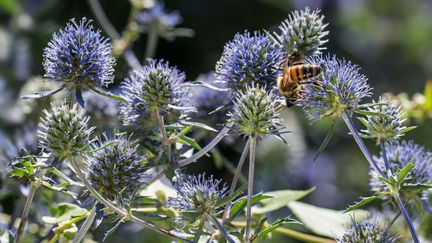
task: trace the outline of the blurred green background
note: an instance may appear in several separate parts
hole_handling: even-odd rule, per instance
[[[213,70],[226,42],[232,39],[237,32],[249,31],[275,30],[291,11],[308,6],[312,9],[320,8],[330,31],[326,53],[331,53],[350,60],[362,67],[362,72],[367,75],[373,90],[375,99],[384,92],[400,93],[405,92],[409,94],[422,93],[427,80],[432,78],[432,1],[405,0],[312,0],[174,0],[164,2],[167,10],[178,10],[183,18],[180,27],[194,29],[195,35],[191,38],[178,38],[173,41],[160,39],[155,57],[170,61],[186,73],[188,80],[194,80],[198,75]],[[313,158],[330,125],[330,121],[323,121],[310,125],[299,108],[284,111],[285,126],[293,132],[287,136],[288,146],[275,139],[267,139],[259,142],[255,192],[283,189],[305,189],[316,187],[316,191],[303,200],[314,205],[336,209],[342,209],[359,198],[370,194],[368,186],[368,166],[342,122],[337,123],[335,134],[327,148],[314,163]],[[34,125],[38,118],[27,113],[23,115],[17,100],[21,89],[31,77],[43,75],[42,53],[53,33],[64,26],[70,18],[95,17],[85,0],[0,0],[0,140],[3,147],[24,126]],[[131,6],[130,1],[104,0],[100,3],[117,31],[121,32],[127,23]],[[105,242],[116,242],[120,240],[132,242],[157,242],[156,237],[163,243],[169,240],[144,231],[135,225],[125,224]],[[8,191],[5,163],[1,165],[2,177],[1,210],[8,215],[22,208],[22,195]],[[432,121],[427,119],[409,119],[410,124],[420,126],[403,139],[412,139],[432,150]],[[222,164],[210,158],[205,158],[200,162],[192,165],[186,170],[191,173],[206,171],[230,182],[232,176]],[[238,138],[228,138],[219,147],[220,153],[227,163],[237,164],[244,142]],[[116,83],[121,82],[129,70],[124,60],[120,57],[116,69]],[[145,33],[136,40],[133,50],[140,59],[144,54],[146,39]],[[104,225],[95,233],[95,240],[100,241],[109,225]],[[273,242],[288,242],[287,238],[274,235]],[[373,152],[377,150],[373,143],[367,143]],[[290,212],[282,211],[274,218]],[[40,215],[48,214],[46,210],[41,210]],[[50,197],[42,194],[42,201]]]

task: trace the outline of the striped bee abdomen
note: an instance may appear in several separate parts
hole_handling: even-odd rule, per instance
[[[289,71],[290,79],[293,81],[300,81],[308,79],[316,76],[321,72],[321,68],[320,67],[316,65],[304,64],[301,64],[292,66],[289,67]]]

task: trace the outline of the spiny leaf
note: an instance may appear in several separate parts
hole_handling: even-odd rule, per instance
[[[195,127],[201,128],[205,130],[216,132],[217,132],[219,131],[205,124],[199,122],[185,121],[180,122],[185,125],[187,125]]]
[[[181,136],[180,135],[177,141],[180,143],[189,145],[194,148],[194,149],[199,150],[201,149],[200,145],[195,141],[195,139],[188,137],[184,135]]]
[[[379,198],[379,196],[375,195],[374,196],[366,197],[362,197],[360,201],[355,203],[354,204],[349,206],[344,212],[345,213],[358,209],[370,203]]]
[[[410,162],[397,173],[397,182],[400,183],[404,181],[409,171],[415,166],[414,163]]]
[[[231,208],[230,207],[229,217],[231,220],[238,216],[242,210],[246,207],[247,203],[247,197],[242,197],[241,199],[237,200]],[[267,199],[272,197],[270,196],[260,194],[256,194],[258,195],[253,196],[251,202],[252,205],[264,199]]]
[[[322,151],[323,151],[330,141],[333,133],[334,131],[335,125],[335,121],[333,121],[329,130],[323,142],[320,146],[318,150],[315,155],[313,160],[315,161],[318,157]]]
[[[262,238],[263,237],[269,233],[273,231],[282,226],[290,224],[300,224],[302,223],[298,221],[288,217],[286,218],[280,219],[275,221],[269,226],[262,229],[257,235],[256,239]]]
[[[389,119],[389,116],[378,112],[375,112],[363,110],[355,109],[354,112],[362,115],[369,116],[375,116],[387,119]]]
[[[53,95],[59,92],[65,88],[63,85],[58,88],[53,90],[47,91],[37,92],[33,94],[21,96],[22,99],[37,99]]]
[[[416,192],[428,190],[432,189],[432,185],[428,184],[405,184],[401,186],[401,190],[413,192]]]
[[[416,126],[409,126],[411,127],[407,127],[403,129],[400,131],[398,131],[402,134],[412,130],[418,127]]]
[[[96,89],[90,89],[94,92],[98,94],[106,97],[111,98],[124,103],[128,103],[128,101],[124,98],[120,96],[116,95],[113,94],[103,90],[95,88]]]

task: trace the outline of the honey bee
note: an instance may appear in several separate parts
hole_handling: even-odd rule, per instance
[[[285,96],[286,102],[288,108],[294,105],[294,102],[299,99],[303,97],[303,84],[314,83],[307,80],[320,74],[321,70],[320,66],[308,64],[303,63],[303,56],[298,52],[294,52],[289,54],[283,68],[283,73],[277,80],[277,86],[279,91],[281,95]]]

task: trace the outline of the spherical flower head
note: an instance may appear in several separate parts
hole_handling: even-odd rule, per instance
[[[380,97],[378,102],[373,102],[367,109],[367,111],[373,113],[377,114],[381,114],[383,116],[373,115],[366,115],[366,118],[358,118],[365,126],[367,128],[361,131],[364,137],[376,139],[378,144],[381,142],[388,142],[399,139],[404,133],[407,129],[407,127],[403,126],[404,119],[403,118],[403,114],[400,107],[395,105],[388,100],[384,98]]]
[[[395,175],[397,173],[409,163],[414,163],[414,168],[409,173],[407,177],[407,183],[414,184],[432,184],[432,153],[425,149],[424,147],[417,144],[412,141],[397,141],[390,143],[385,144],[385,150],[388,160],[390,168]],[[379,180],[380,176],[376,171],[371,169],[369,173],[371,178],[369,184],[373,192],[380,193],[389,190],[383,181]],[[382,157],[374,158],[380,168],[385,172],[385,163]],[[425,197],[429,197],[431,196],[430,192],[424,191],[413,196],[417,195]]]
[[[233,105],[232,109],[228,115],[229,117],[227,123],[230,123],[234,124],[234,128],[238,130],[241,135],[248,136],[263,136],[273,134],[278,134],[281,126],[281,120],[279,117],[281,106],[276,102],[277,98],[272,92],[266,91],[264,87],[257,86],[247,87],[245,91],[238,92]]]
[[[391,236],[388,230],[382,229],[379,226],[376,222],[365,221],[360,223],[353,222],[353,224],[345,233],[342,237],[337,240],[338,243],[392,243],[396,241],[397,237]]]
[[[298,100],[298,104],[302,106],[305,113],[311,122],[325,117],[338,118],[344,112],[349,112],[356,108],[364,97],[369,96],[371,89],[367,83],[367,79],[365,75],[361,74],[358,66],[344,60],[340,60],[335,56],[331,57],[315,56],[307,59],[308,63],[320,66],[322,70],[321,74],[311,80],[313,83],[304,86],[303,98]]]
[[[216,75],[216,81],[226,83],[228,87],[235,91],[244,89],[247,86],[251,86],[254,82],[270,88],[274,87],[274,83],[280,73],[278,67],[282,61],[284,56],[282,49],[278,45],[271,41],[264,35],[257,32],[251,34],[247,31],[242,34],[236,34],[233,40],[229,42],[225,45],[223,53],[219,61],[217,62],[215,71]]]
[[[121,87],[122,92],[128,103],[121,105],[120,110],[123,117],[123,121],[124,125],[133,125],[141,121],[148,122],[148,119],[156,113],[168,114],[178,118],[189,111],[183,105],[187,96],[187,90],[182,86],[185,79],[185,74],[181,72],[175,67],[170,67],[168,62],[161,60],[148,59],[146,64],[141,69],[133,71],[130,75],[123,83]]]
[[[215,124],[219,124],[225,122],[227,118],[226,114],[233,97],[232,91],[228,89],[222,90],[226,88],[225,84],[215,83],[214,72],[209,73],[200,75],[196,80],[213,86],[220,89],[220,90],[210,88],[203,86],[192,86],[190,90],[188,99],[190,106],[196,108],[197,112],[191,114],[192,118],[195,118],[203,120],[211,120]]]
[[[137,142],[133,141],[125,134],[116,133],[112,139],[110,139],[106,136],[98,141],[98,144],[94,146],[94,153],[87,157],[87,161],[89,165],[88,170],[88,177],[93,187],[103,196],[111,200],[116,199],[121,193],[121,198],[128,199],[137,190],[142,187],[145,182],[146,177],[144,173],[146,169],[142,164],[145,158],[139,155]]]
[[[96,87],[108,86],[113,80],[113,76],[115,60],[112,56],[111,49],[111,45],[108,39],[101,36],[100,30],[94,30],[91,20],[84,18],[77,23],[73,18],[66,26],[65,29],[53,34],[52,38],[48,45],[44,50],[43,57],[44,61],[45,77],[62,83],[71,89],[83,90],[92,89]]]
[[[56,105],[53,103],[50,111],[44,110],[45,117],[39,122],[38,135],[40,139],[39,144],[43,149],[52,154],[52,156],[59,158],[66,158],[72,156],[78,155],[87,148],[89,144],[93,141],[91,137],[94,127],[89,127],[89,117],[85,115],[85,111],[78,108],[77,103],[71,107],[64,101],[61,105]]]
[[[310,11],[308,7],[303,10],[295,11],[289,15],[287,19],[283,21],[279,27],[281,33],[273,33],[275,40],[281,45],[282,45],[287,52],[299,52],[304,56],[308,56],[321,53],[319,52],[325,48],[321,46],[329,41],[325,39],[329,32],[324,30],[328,24],[323,23],[324,16],[320,16],[320,10]]]
[[[159,30],[171,29],[178,25],[182,22],[182,18],[178,12],[178,11],[167,12],[165,11],[163,3],[157,2],[154,6],[149,9],[143,11],[137,16],[138,23],[145,25],[151,25],[155,26]]]
[[[204,174],[199,174],[201,175],[191,177],[191,178],[182,182],[177,188],[177,198],[168,198],[168,207],[171,207],[180,211],[196,212],[202,214],[208,213],[210,214],[214,212],[218,209],[218,203],[222,198],[226,196],[227,192],[225,185],[221,186],[221,180],[214,179],[212,175],[207,179]]]

